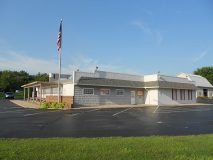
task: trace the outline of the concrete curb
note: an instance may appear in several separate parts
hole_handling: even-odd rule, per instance
[[[104,105],[100,106],[91,106],[83,107],[83,106],[76,108],[70,108],[75,110],[84,109],[111,109],[115,108],[113,109],[120,108],[135,108],[150,107],[156,107],[156,105]]]
[[[185,104],[169,105],[109,105],[93,106],[81,106],[77,108],[71,108],[71,110],[74,109],[72,110],[90,109],[111,109],[115,108],[113,109],[120,108],[138,108],[151,107],[155,107],[159,106],[160,107],[170,107],[181,106],[185,107],[198,106],[202,106],[200,105],[207,106],[211,106],[211,105],[213,106],[212,104],[196,103],[194,104]]]

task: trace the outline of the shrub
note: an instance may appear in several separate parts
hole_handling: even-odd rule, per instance
[[[51,105],[47,102],[43,102],[40,106],[41,109],[48,109],[50,106]]]
[[[198,96],[197,99],[213,99],[213,97],[208,97],[202,96]]]
[[[43,109],[50,109],[48,108],[55,109],[62,109],[66,106],[65,105],[64,103],[52,102],[47,103],[49,102],[45,102],[41,104],[40,108]]]
[[[59,103],[56,102],[52,102],[50,106],[50,108],[57,108],[57,104]]]
[[[60,109],[64,108],[65,106],[65,104],[63,103],[57,103],[57,108]]]

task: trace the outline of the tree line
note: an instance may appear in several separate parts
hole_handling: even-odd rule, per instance
[[[205,67],[199,68],[193,72],[195,73],[193,74],[199,75],[206,78],[213,86],[213,66],[209,66],[211,67]]]
[[[49,77],[47,73],[39,73],[35,75],[31,75],[28,73],[24,71],[17,71],[3,70],[5,71],[0,71],[0,92],[4,92],[11,91],[13,92],[17,90],[22,90],[21,86],[27,83],[29,83],[35,81],[48,81]]]

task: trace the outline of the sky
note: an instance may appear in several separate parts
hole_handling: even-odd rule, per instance
[[[191,73],[198,68],[205,66],[213,66],[213,1],[209,0],[132,0],[33,0],[0,0],[0,70],[13,70],[17,71],[24,70],[31,74],[42,73],[58,73],[58,55],[56,42],[61,18],[63,18],[62,60],[62,73],[71,74],[73,70],[88,71],[94,71],[97,65],[100,70],[142,75],[159,73],[169,75],[175,75],[182,72]]]

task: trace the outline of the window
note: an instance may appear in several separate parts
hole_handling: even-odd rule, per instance
[[[180,92],[180,100],[185,100],[185,90],[181,89]]]
[[[172,100],[177,100],[177,89],[172,89]]]
[[[137,96],[144,96],[144,94],[143,90],[138,90],[137,92]]]
[[[110,95],[110,89],[101,89],[100,91],[100,95]]]
[[[84,88],[83,90],[83,94],[86,95],[94,95],[94,88]]]
[[[192,100],[192,90],[188,90],[188,100]]]
[[[124,95],[124,90],[122,89],[116,89],[116,95],[120,96]]]

